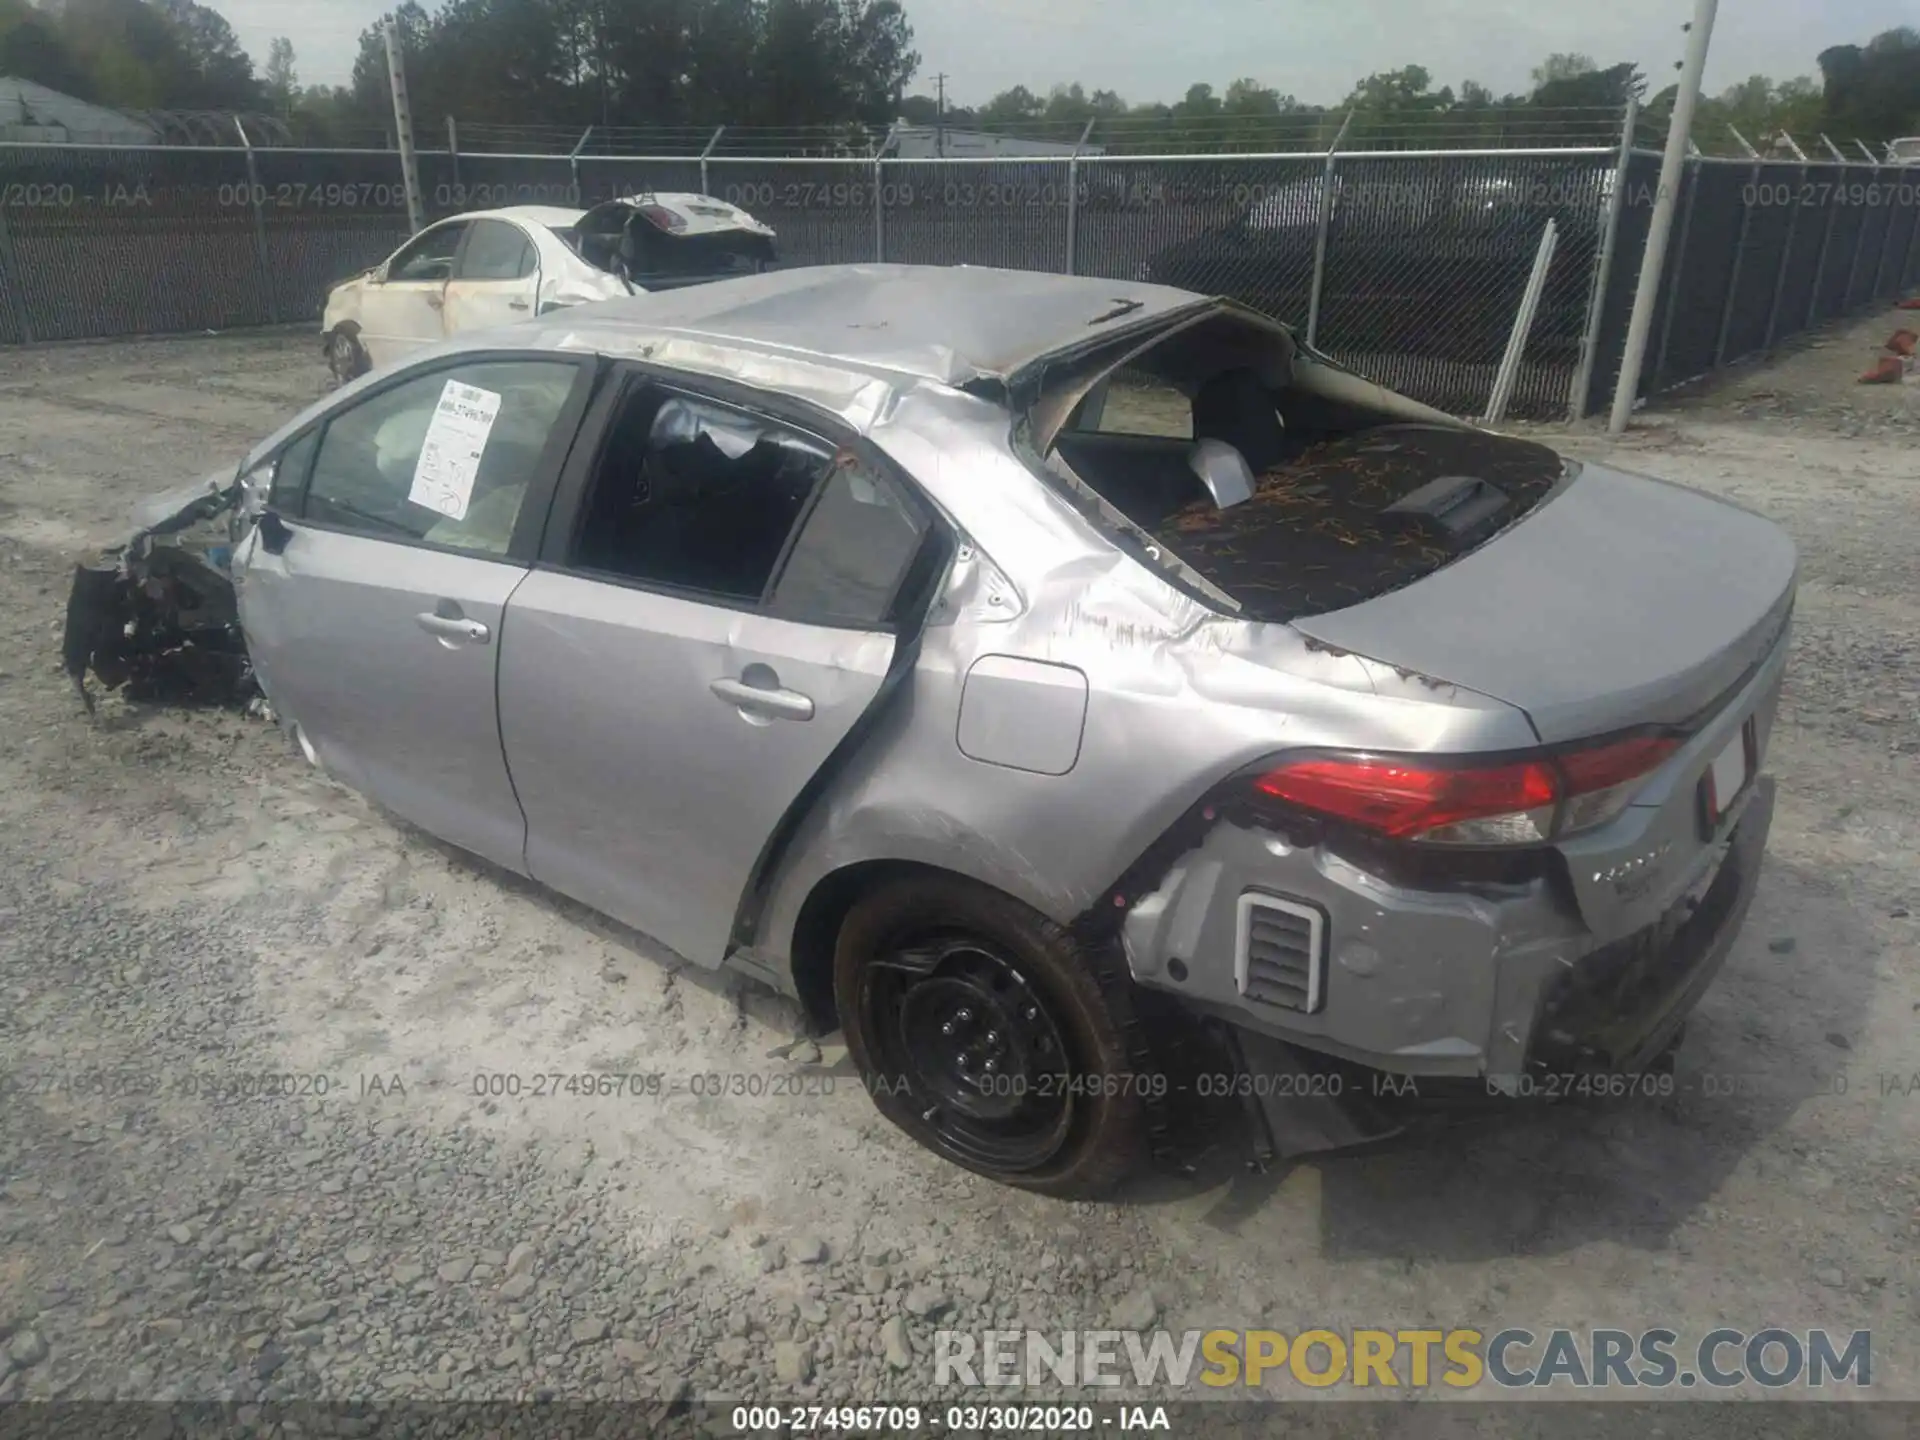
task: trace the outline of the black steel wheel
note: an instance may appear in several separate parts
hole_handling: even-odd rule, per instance
[[[330,374],[337,389],[371,370],[371,361],[356,333],[343,323],[327,334],[324,341],[324,351]]]
[[[1006,897],[963,881],[929,877],[895,882],[857,904],[842,927],[835,957],[836,1000],[849,1051],[881,1112],[925,1147],[1000,1182],[1058,1195],[1088,1196],[1102,1192],[1135,1168],[1143,1152],[1140,1085],[1130,1075],[1123,1038],[1129,991],[1056,925]]]

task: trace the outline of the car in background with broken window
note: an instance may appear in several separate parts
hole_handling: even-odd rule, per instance
[[[870,265],[791,270],[607,303],[443,343],[345,387],[267,437],[216,483],[158,507],[126,550],[75,578],[66,657],[77,682],[192,663],[258,687],[304,757],[429,833],[619,919],[699,966],[753,977],[798,998],[822,1028],[838,1025],[874,1103],[915,1141],[995,1180],[1055,1195],[1094,1195],[1145,1163],[1192,1164],[1198,1097],[1226,1098],[1259,1154],[1295,1154],[1394,1133],[1378,1077],[1538,1094],[1658,1070],[1732,944],[1755,890],[1774,805],[1767,763],[1798,576],[1794,546],[1770,521],[1714,498],[1473,427],[1368,383],[1238,303],[1153,285],[1000,270]]]
[[[324,354],[339,384],[449,336],[524,320],[579,304],[760,272],[778,263],[775,232],[735,205],[700,194],[651,193],[613,199],[586,210],[528,206],[460,214],[428,226],[382,264],[336,287],[327,298],[322,321]]]

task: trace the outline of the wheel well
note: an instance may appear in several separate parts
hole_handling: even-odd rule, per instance
[[[834,957],[838,934],[849,912],[860,899],[882,885],[911,876],[933,876],[978,883],[965,875],[933,865],[903,860],[880,860],[855,863],[821,878],[804,901],[796,923],[791,954],[791,969],[798,997],[808,1019],[823,1034],[838,1027],[833,978]]]

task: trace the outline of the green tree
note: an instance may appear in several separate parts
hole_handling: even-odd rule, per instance
[[[286,117],[291,115],[299,92],[296,56],[291,40],[285,37],[276,37],[270,44],[268,61],[265,69],[264,86],[277,114]]]
[[[15,76],[79,98],[92,98],[92,82],[67,44],[56,22],[25,0],[0,0],[0,74]]]
[[[1549,85],[1579,78],[1596,72],[1599,68],[1590,56],[1575,52],[1556,52],[1549,56],[1530,73],[1536,91]]]
[[[1823,126],[1836,138],[1878,140],[1920,132],[1920,32],[1905,27],[1877,34],[1866,46],[1845,45],[1828,48],[1817,57],[1824,81]]]

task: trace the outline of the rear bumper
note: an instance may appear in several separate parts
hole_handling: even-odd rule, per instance
[[[1409,1076],[1488,1077],[1491,1089],[1520,1088],[1521,1077],[1546,1072],[1642,1072],[1667,1047],[1724,962],[1752,901],[1772,822],[1775,782],[1762,775],[1750,790],[1709,883],[1678,900],[1653,923],[1621,939],[1600,944],[1537,882],[1503,898],[1393,891],[1375,881],[1371,918],[1342,939],[1337,919],[1329,928],[1327,997],[1317,1014],[1282,1012],[1251,1002],[1239,990],[1234,971],[1235,926],[1217,923],[1224,907],[1209,894],[1198,925],[1187,922],[1176,897],[1233,887],[1220,848],[1260,852],[1271,864],[1276,838],[1238,829],[1209,842],[1213,860],[1193,858],[1168,878],[1177,903],[1166,904],[1168,887],[1137,905],[1125,932],[1129,963],[1137,983],[1181,996],[1190,1010],[1245,1031],[1311,1049],[1374,1070]],[[1317,856],[1340,884],[1372,878]],[[1242,853],[1242,863],[1257,863],[1260,854]]]
[[[1493,883],[1395,883],[1325,844],[1299,845],[1250,821],[1220,821],[1129,908],[1121,933],[1135,982],[1174,996],[1202,1016],[1378,1071],[1415,1077],[1515,1078],[1547,1070],[1640,1071],[1668,1045],[1719,968],[1747,912],[1772,824],[1774,785],[1762,772],[1708,836],[1697,800],[1701,774],[1745,725],[1757,737],[1754,761],[1763,767],[1785,663],[1785,637],[1759,671],[1614,824],[1566,846],[1530,879]],[[1250,898],[1264,895],[1300,917],[1294,936],[1315,947],[1313,982],[1282,991],[1246,983],[1254,965],[1243,915]]]

